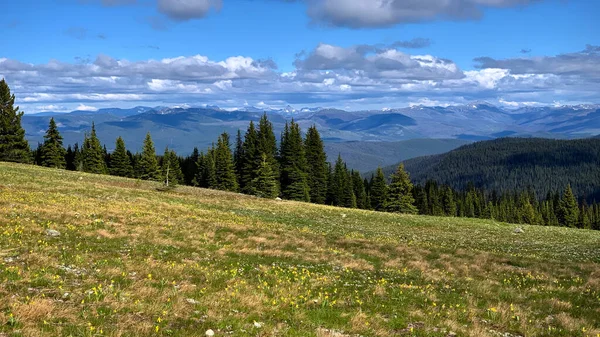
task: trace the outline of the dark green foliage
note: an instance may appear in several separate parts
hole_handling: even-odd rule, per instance
[[[261,197],[266,198],[274,198],[278,196],[279,192],[278,184],[277,183],[277,179],[269,161],[267,161],[267,155],[263,153],[262,156],[262,160],[258,169],[256,173],[256,176],[251,183],[252,189],[251,194]]]
[[[259,155],[266,154],[266,159],[273,170],[274,173],[278,180],[280,175],[279,170],[279,163],[277,159],[278,152],[277,145],[272,123],[268,119],[266,113],[264,113],[259,122],[257,133],[258,134],[257,141],[257,151]]]
[[[110,159],[110,166],[109,170],[111,175],[114,175],[124,177],[133,177],[133,167],[129,156],[126,149],[124,141],[121,137],[117,137],[115,149],[112,153]]]
[[[405,170],[403,164],[400,164],[395,174],[392,175],[391,179],[391,183],[389,187],[387,201],[385,205],[385,209],[390,212],[416,214],[418,211],[414,204],[415,202],[412,192],[413,186],[409,176]]]
[[[307,132],[305,142],[305,146],[307,165],[308,183],[310,190],[310,199],[313,203],[317,203],[321,204],[325,203],[327,196],[327,180],[328,170],[327,157],[324,150],[324,146],[319,133],[316,127],[312,125]]]
[[[243,163],[243,149],[244,143],[241,134],[241,132],[238,128],[236,138],[236,145],[234,150],[233,157],[235,168],[236,174],[240,183],[240,187],[242,187],[241,184],[241,179]]]
[[[200,153],[197,163],[197,173],[194,179],[194,186],[206,188],[216,188],[217,183],[215,162],[214,158],[215,154],[214,146],[208,149],[207,154]]]
[[[182,183],[184,179],[182,171],[180,167],[179,159],[175,151],[171,150],[167,147],[162,158],[161,173],[162,178],[163,182],[166,186],[175,186]]]
[[[66,151],[65,157],[66,165],[66,169],[69,170],[73,171],[77,168],[75,166],[75,161],[76,153],[71,146],[72,145],[69,145]],[[77,147],[79,145],[75,144],[76,148]]]
[[[215,164],[216,184],[215,188],[220,190],[236,192],[239,190],[239,187],[235,173],[233,158],[230,146],[229,136],[227,133],[223,133],[219,138],[215,152]]]
[[[406,170],[409,172],[414,183],[423,184],[428,180],[434,180],[441,184],[446,184],[457,190],[467,190],[470,182],[476,187],[491,191],[495,190],[502,193],[532,189],[540,197],[551,191],[561,191],[570,183],[575,195],[585,196],[588,202],[600,201],[600,184],[592,183],[600,181],[600,139],[559,140],[528,138],[504,138],[495,140],[479,142],[461,147],[445,154],[417,158],[405,161]],[[386,167],[385,174],[391,173],[396,166]]]
[[[239,156],[238,160],[240,168],[239,182],[242,192],[250,194],[253,194],[254,188],[252,185],[253,180],[257,175],[257,171],[261,164],[261,154],[258,149],[258,134],[253,122],[251,121],[244,138],[241,151],[239,151]]]
[[[82,165],[82,170],[85,172],[100,174],[107,174],[107,166],[106,166],[104,150],[97,136],[94,123],[92,124],[91,132],[89,136],[85,136],[83,145],[81,153]]]
[[[579,209],[577,201],[572,191],[570,184],[568,184],[564,192],[560,201],[559,208],[558,218],[561,225],[569,227],[577,227],[579,218]]]
[[[0,82],[0,161],[4,161],[24,163],[31,163],[32,161],[29,144],[25,138],[25,131],[22,127],[21,120],[23,113],[19,108],[14,106],[15,96],[11,94],[9,86],[3,78]]]
[[[443,211],[446,216],[456,216],[456,205],[454,195],[454,193],[451,188],[452,187],[446,186],[442,189],[442,207]]]
[[[64,169],[66,166],[66,162],[65,158],[66,154],[66,151],[63,146],[63,139],[59,132],[56,124],[54,118],[50,118],[49,127],[44,137],[44,143],[41,149],[41,165],[48,167]]]
[[[306,201],[310,200],[309,188],[307,180],[307,165],[302,137],[299,125],[292,120],[290,124],[286,124],[281,139],[280,161],[281,175],[281,187],[283,197],[291,200]]]
[[[372,181],[370,191],[371,206],[373,210],[381,211],[385,209],[388,196],[388,188],[385,177],[383,171],[381,167],[379,167]]]
[[[135,171],[135,175],[139,178],[143,180],[153,180],[157,181],[161,180],[160,176],[161,174],[156,154],[156,152],[150,133],[148,132],[145,138],[141,155],[136,162]]]
[[[352,181],[352,185],[354,190],[354,194],[356,199],[356,207],[362,209],[367,209],[371,207],[367,203],[367,195],[364,183],[359,172],[357,171],[352,171],[351,173]]]
[[[198,148],[194,147],[191,155],[184,158],[180,161],[180,165],[184,176],[184,183],[187,185],[194,185],[193,182],[197,174],[197,164],[200,154]]]

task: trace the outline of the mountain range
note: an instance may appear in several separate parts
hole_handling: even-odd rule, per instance
[[[69,113],[49,112],[23,115],[22,122],[28,139],[33,146],[42,141],[50,117],[54,117],[67,145],[81,142],[94,121],[100,139],[111,150],[118,135],[123,137],[129,149],[136,151],[140,149],[146,132],[150,131],[159,152],[167,146],[182,154],[188,154],[195,146],[203,150],[216,140],[218,135],[225,131],[234,136],[238,129],[244,133],[249,121],[257,121],[263,113],[267,113],[274,126],[277,135],[281,132],[287,120],[294,118],[305,131],[310,125],[316,125],[328,147],[329,159],[334,161],[338,153],[356,156],[356,161],[347,161],[350,168],[372,169],[379,165],[391,164],[409,158],[397,156],[400,141],[413,140],[411,148],[424,149],[412,152],[408,157],[441,153],[465,144],[470,141],[486,140],[509,136],[514,137],[540,137],[566,139],[591,137],[600,134],[600,105],[591,105],[531,107],[510,110],[484,102],[474,102],[466,105],[456,106],[415,106],[397,109],[354,111],[326,108],[306,108],[296,109],[290,106],[280,109],[247,106],[237,109],[222,109],[217,106],[137,107],[128,109],[110,108],[93,111],[74,111]],[[448,141],[442,147],[416,144],[422,141],[431,143],[431,139],[459,140],[458,142]],[[356,150],[363,148],[363,155],[357,155]],[[343,146],[335,143],[352,142]],[[373,160],[373,154],[380,159]]]

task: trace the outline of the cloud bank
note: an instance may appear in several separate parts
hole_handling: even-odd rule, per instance
[[[18,102],[28,112],[47,110],[47,107],[97,107],[143,104],[218,104],[225,107],[260,103],[279,104],[320,105],[358,109],[382,106],[405,106],[422,102],[436,102],[450,104],[479,100],[487,100],[512,107],[537,104],[551,104],[556,101],[567,102],[598,102],[600,89],[600,47],[589,45],[580,51],[553,56],[498,59],[487,57],[476,57],[474,70],[462,70],[454,61],[427,54],[409,53],[396,49],[400,42],[386,45],[360,45],[345,47],[328,44],[319,44],[312,49],[298,54],[292,71],[280,71],[273,60],[260,60],[245,56],[234,56],[221,60],[212,60],[203,55],[182,56],[157,60],[130,61],[100,54],[93,60],[69,63],[54,60],[41,64],[31,64],[0,57],[0,77],[5,77],[17,97]]]

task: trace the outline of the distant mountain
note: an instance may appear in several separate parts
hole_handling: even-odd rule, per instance
[[[286,121],[292,118],[305,130],[312,125],[317,126],[325,143],[354,142],[380,142],[384,148],[370,149],[372,156],[356,158],[370,158],[374,160],[364,160],[365,165],[373,163],[372,169],[385,162],[373,158],[377,157],[397,161],[407,157],[396,152],[392,143],[414,139],[459,139],[467,142],[493,139],[501,137],[539,137],[565,139],[591,137],[600,134],[600,105],[587,105],[552,107],[530,107],[514,110],[507,110],[485,102],[474,102],[466,105],[442,107],[414,106],[409,108],[356,111],[349,111],[327,108],[296,108],[289,106],[280,109],[248,106],[235,109],[223,109],[215,105],[162,107],[137,107],[129,109],[109,108],[96,111],[74,111],[70,113],[58,113],[48,112],[24,115],[22,122],[28,139],[33,146],[42,141],[51,116],[55,118],[67,144],[81,143],[85,132],[89,130],[94,121],[101,139],[111,151],[116,136],[123,136],[129,149],[135,151],[140,149],[145,134],[150,131],[157,147],[162,151],[167,145],[181,154],[190,153],[194,146],[205,149],[224,131],[234,134],[239,129],[245,131],[250,120],[257,121],[263,113],[267,113],[274,126],[277,137],[281,133]],[[402,152],[420,155],[435,153],[427,150],[429,145],[424,144],[413,152],[408,148]],[[337,157],[339,150],[334,148],[333,156]]]
[[[384,167],[395,163],[401,161],[421,156],[444,153],[471,142],[467,140],[455,139],[413,139],[397,142],[331,142],[325,143],[325,148],[329,161],[334,163],[339,153],[349,168],[364,172],[371,170],[379,166]]]
[[[530,187],[534,189],[539,196],[545,196],[546,192],[563,189],[569,182],[579,197],[586,197],[590,200],[600,200],[600,139],[596,138],[569,140],[561,140],[530,138],[504,138],[495,140],[473,143],[443,154],[417,158],[404,161],[406,168],[414,182],[423,183],[430,178],[444,184],[448,184],[457,189],[465,189],[470,182],[477,187],[482,187],[489,191],[499,191],[524,190]],[[387,176],[393,172],[397,165],[393,165],[383,169]]]

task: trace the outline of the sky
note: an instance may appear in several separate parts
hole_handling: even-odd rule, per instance
[[[94,110],[109,107],[209,105],[231,108],[247,106],[268,107],[330,107],[352,110],[395,108],[417,105],[451,105],[483,100],[509,109],[530,106],[600,103],[600,1],[592,0],[42,0],[0,0],[0,78],[5,78],[24,113],[48,111]]]

